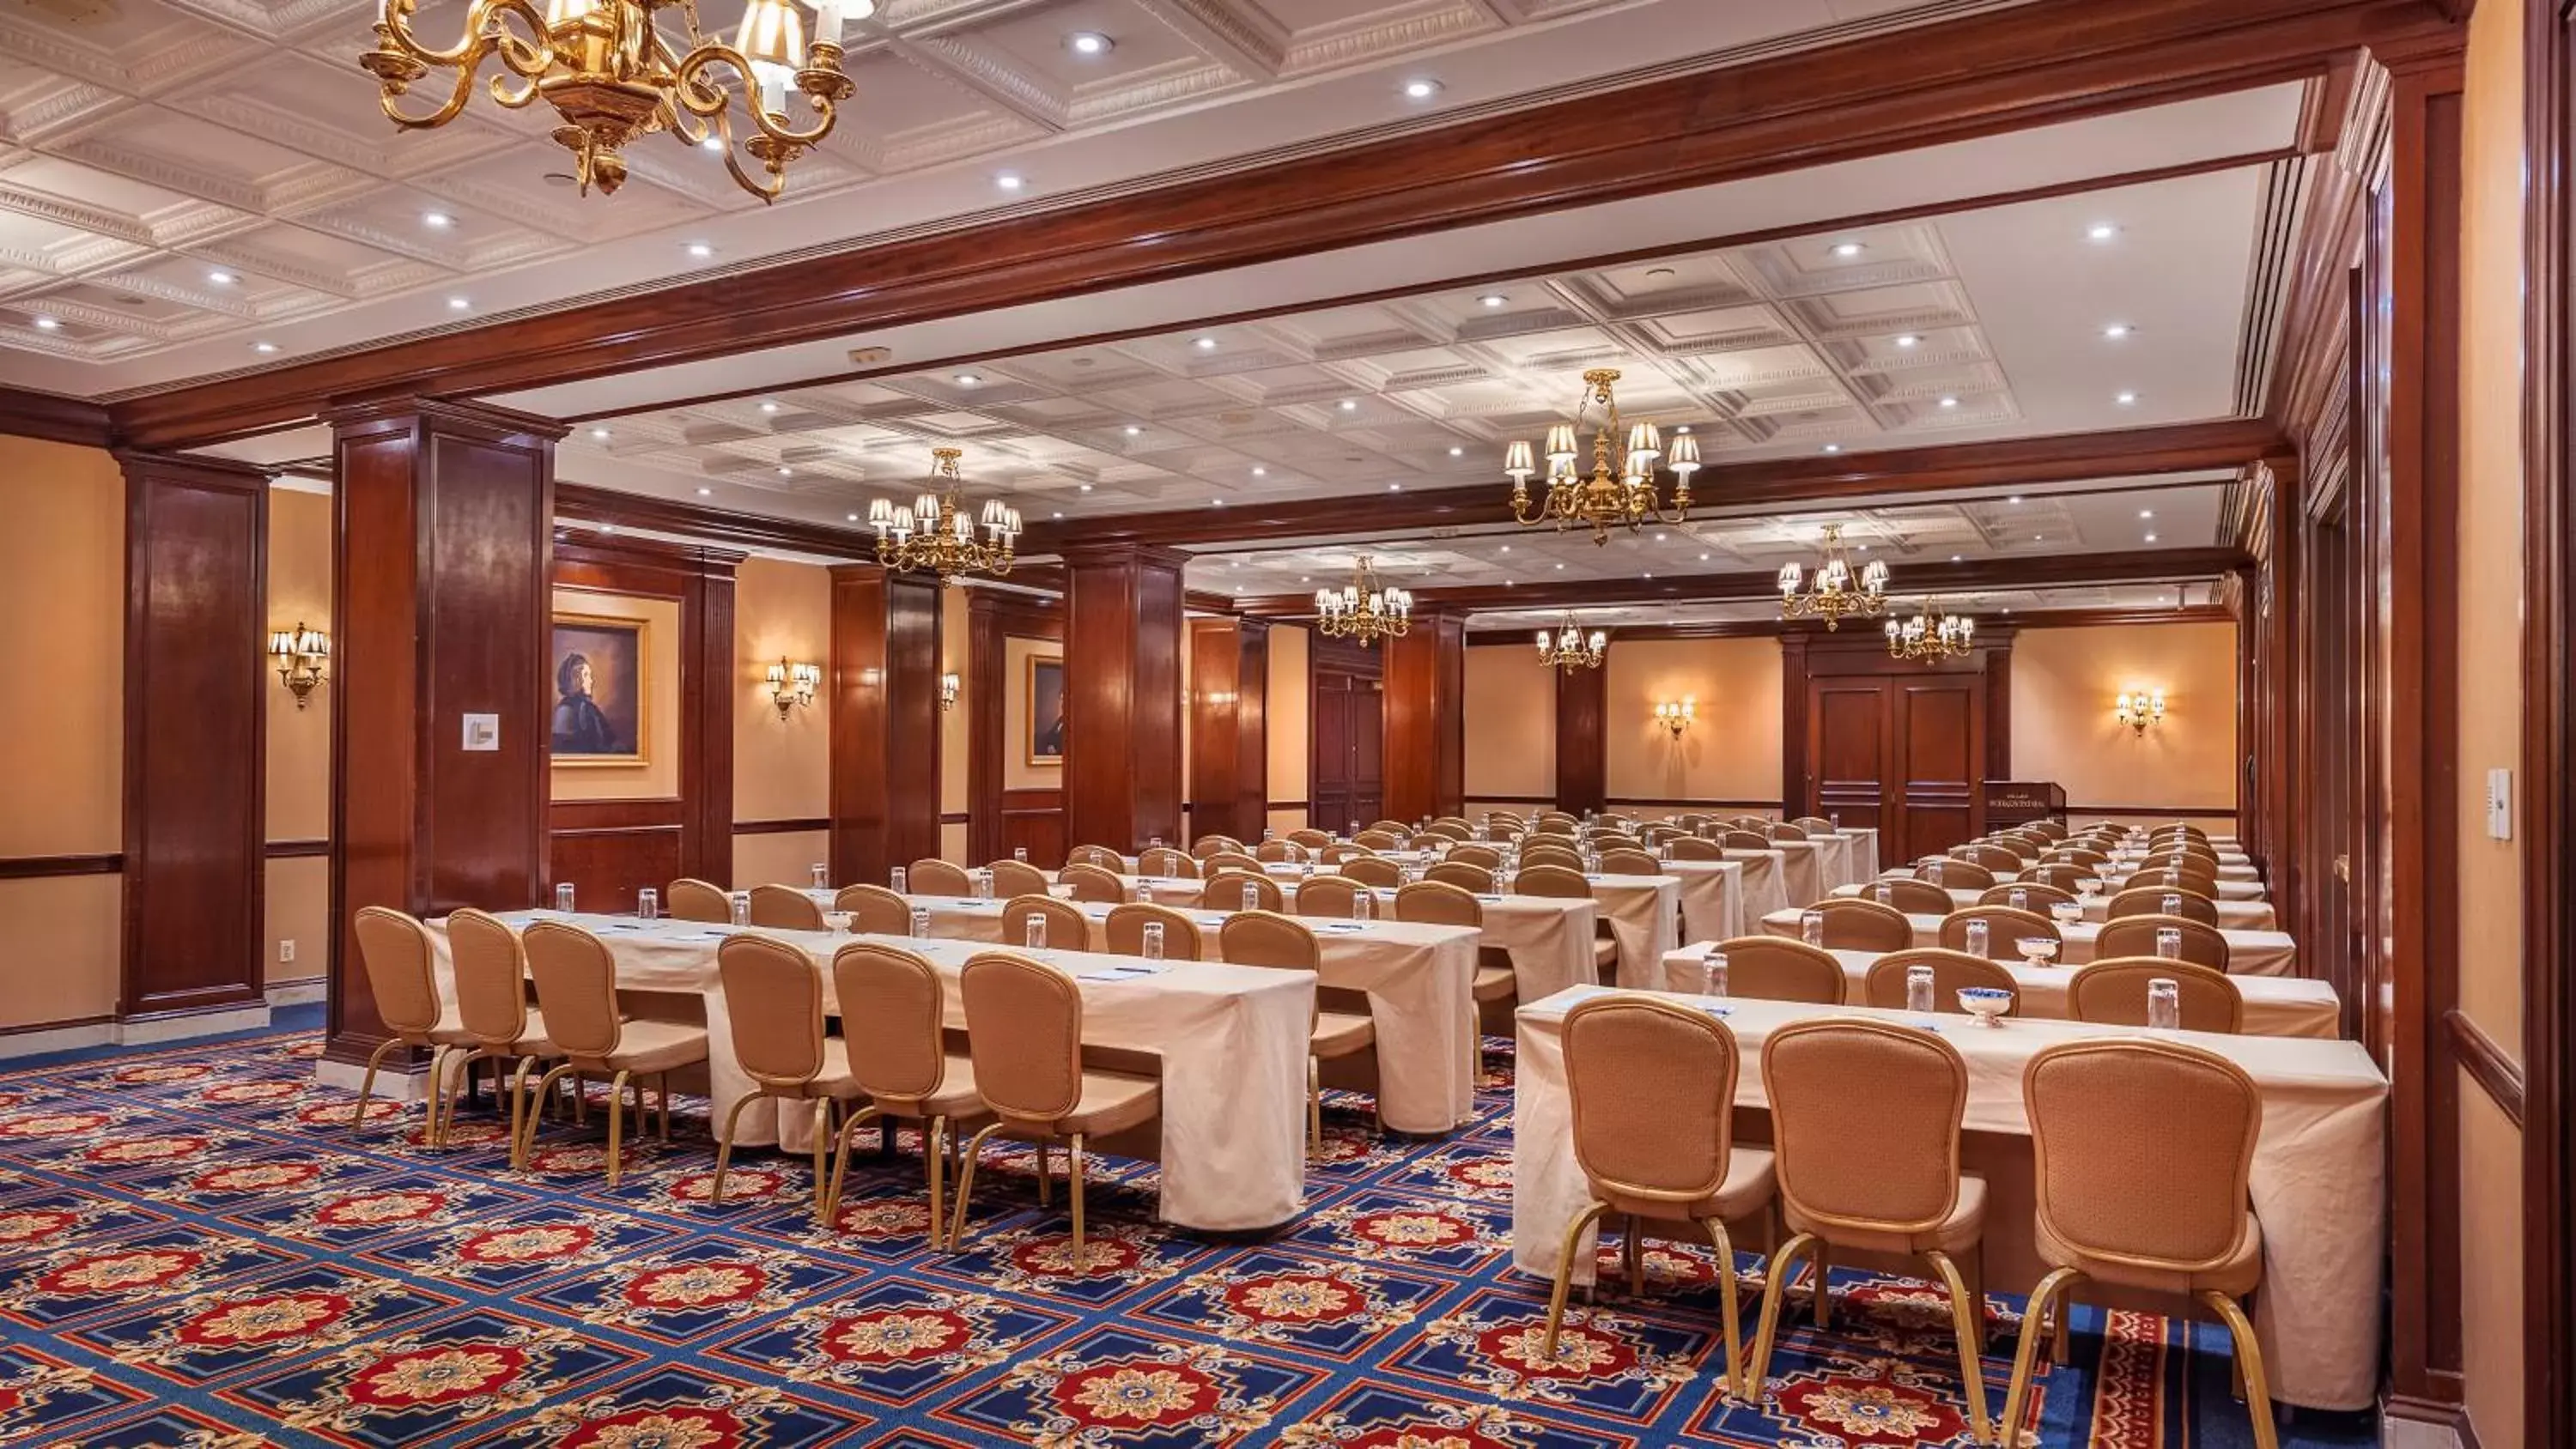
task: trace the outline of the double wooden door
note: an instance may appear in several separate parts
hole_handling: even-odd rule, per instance
[[[1818,676],[1808,679],[1805,809],[1811,813],[1838,818],[1847,827],[1875,826],[1881,832],[1881,861],[1893,864],[1944,851],[1985,832],[1986,681],[1982,674]]]
[[[1319,666],[1313,671],[1311,696],[1312,742],[1309,820],[1319,829],[1338,830],[1355,821],[1366,825],[1383,814],[1383,692],[1380,678]]]

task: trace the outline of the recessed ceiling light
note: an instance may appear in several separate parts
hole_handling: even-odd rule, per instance
[[[215,285],[230,285],[237,280],[235,274],[224,270],[209,271],[208,278],[209,282]]]
[[[2132,334],[2133,329],[2129,324],[2121,323],[2115,323],[2104,326],[2103,335],[2107,338],[2113,340],[2124,339]]]
[[[252,345],[255,352],[263,354],[273,354],[278,350],[277,345],[272,342],[260,341]]]
[[[692,242],[685,245],[685,252],[690,258],[700,260],[710,259],[714,254],[714,248],[709,244],[702,242]]]
[[[1831,254],[1837,258],[1848,259],[1857,257],[1866,249],[1865,244],[1855,241],[1842,241],[1831,246]]]
[[[1448,455],[1454,458],[1463,456],[1465,450],[1460,446],[1453,446],[1448,449]]]
[[[1267,472],[1266,467],[1256,466],[1251,469],[1252,476],[1257,477],[1267,477]]]
[[[454,218],[445,212],[432,210],[423,213],[421,219],[424,224],[432,228],[443,229],[452,226]]]
[[[855,522],[859,521],[860,514],[854,512],[845,515],[846,521]]]
[[[1566,566],[1563,562],[1559,562],[1554,565],[1554,568],[1558,571],[1563,571]]]
[[[1060,520],[1064,518],[1065,514],[1061,510],[1052,512],[1052,518]]]
[[[2119,405],[2126,406],[2134,405],[2137,400],[2137,393],[2130,391],[2125,391],[2116,395],[2115,400]]]
[[[1842,447],[1837,443],[1828,443],[1821,448],[1824,453],[1831,454],[1839,453]]]
[[[1501,544],[1500,552],[1510,552],[1512,546],[1507,543],[1502,545]]]
[[[1691,426],[1687,425],[1682,425],[1675,429],[1676,435],[1686,435],[1692,432]]]
[[[1949,556],[1949,562],[1954,563],[1962,562],[1962,556],[1956,554]]]
[[[2023,501],[2022,495],[2012,495],[2008,497],[2007,502],[2012,505],[2020,505]]]
[[[471,306],[470,299],[461,296],[450,296],[447,300],[447,306],[452,310],[466,310]]]
[[[1707,552],[1701,552],[1699,556],[1700,561],[1707,561],[1711,558],[1711,554]]]
[[[61,324],[58,318],[40,315],[33,319],[35,325],[38,329],[49,331],[58,330]]]
[[[1403,485],[1399,482],[1391,482],[1388,486],[1390,491],[1401,491]]]
[[[2142,520],[2148,520],[2153,519],[2155,515],[2153,509],[2142,509],[2137,516]]]
[[[1870,550],[1870,545],[1864,542],[1857,545],[1857,551],[1865,553]]]
[[[1093,491],[1093,485],[1086,483],[1079,484],[1079,491],[1085,493]]]
[[[1212,506],[1218,507],[1222,507],[1226,506],[1226,500],[1220,497],[1212,500]]]
[[[1111,37],[1095,31],[1077,31],[1068,36],[1066,43],[1068,48],[1077,54],[1089,57],[1105,55],[1114,49],[1115,42]]]
[[[776,469],[777,475],[783,477],[792,476],[794,471],[791,466],[781,465]]]
[[[1954,396],[1945,396],[1939,399],[1939,406],[1944,409],[1956,409],[1959,405],[1959,399]]]
[[[1479,298],[1480,304],[1489,309],[1497,309],[1507,305],[1508,299],[1504,294],[1486,294]]]
[[[996,186],[1005,191],[1017,191],[1025,187],[1025,178],[1017,172],[1003,172],[997,174],[994,179]]]
[[[2099,243],[2113,240],[2119,233],[2119,227],[2108,223],[2096,223],[2089,227],[2086,234],[2089,240]]]
[[[1126,436],[1139,436],[1143,431],[1140,425],[1130,425],[1124,427],[1123,431]]]
[[[696,491],[697,495],[701,497],[711,496],[712,490],[707,487],[699,487]],[[854,520],[856,515],[850,515]]]
[[[610,430],[604,427],[595,427],[590,430],[590,437],[594,440],[607,440],[610,436]]]
[[[2158,535],[2152,532],[2144,534],[2144,542],[2151,543],[2157,542]]]
[[[954,380],[957,385],[964,387],[973,387],[979,385],[982,380],[980,375],[969,373],[956,374]]]
[[[1444,87],[1440,81],[1426,76],[1406,81],[1402,88],[1403,93],[1407,98],[1418,101],[1428,100],[1440,93]]]
[[[1894,339],[1895,346],[1905,349],[1910,349],[1919,345],[1921,340],[1920,336],[1913,334],[1904,334]]]
[[[2044,541],[2044,534],[2033,534],[2033,542],[2039,542]]]
[[[1340,402],[1339,409],[1345,412],[1357,411],[1359,405],[1357,401],[1352,399],[1345,399]]]

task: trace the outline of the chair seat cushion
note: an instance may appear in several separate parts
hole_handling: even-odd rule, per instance
[[[2041,1261],[2052,1267],[2072,1267],[2101,1283],[2141,1290],[2189,1295],[2212,1291],[2238,1298],[2258,1287],[2262,1274],[2262,1236],[2258,1220],[2249,1212],[2235,1250],[2220,1264],[2194,1272],[2166,1271],[2091,1257],[2054,1237],[2042,1219],[2034,1224],[2034,1248]]]
[[[935,1116],[957,1119],[986,1115],[989,1111],[977,1087],[971,1058],[964,1054],[947,1052],[940,1088],[928,1097],[916,1102],[876,1098],[877,1105],[889,1115],[909,1119],[924,1119]]]
[[[660,1021],[638,1020],[622,1024],[618,1049],[599,1064],[609,1070],[643,1074],[658,1073],[705,1061],[708,1055],[708,1033],[703,1026]]]
[[[1481,1003],[1508,999],[1515,994],[1517,987],[1516,973],[1508,966],[1486,966],[1477,968],[1471,989],[1474,1000]]]
[[[1365,1014],[1322,1011],[1318,1016],[1310,1038],[1310,1050],[1314,1056],[1327,1059],[1354,1054],[1374,1044],[1374,1020]]]
[[[1614,1185],[1595,1179],[1591,1184],[1594,1196],[1615,1211],[1653,1219],[1733,1222],[1754,1213],[1774,1196],[1777,1182],[1774,1155],[1769,1149],[1731,1146],[1727,1175],[1714,1195],[1690,1204],[1618,1193]]]
[[[1955,1255],[1968,1251],[1981,1240],[1988,1199],[1987,1184],[1974,1174],[1961,1176],[1957,1198],[1951,1213],[1935,1227],[1911,1232],[1876,1230],[1843,1224],[1822,1225],[1800,1211],[1794,1202],[1784,1198],[1784,1220],[1791,1231],[1816,1234],[1832,1245],[1866,1251],[1909,1255],[1932,1251]]]
[[[1085,1068],[1082,1074],[1080,1094],[1075,1110],[1053,1124],[1058,1134],[1102,1135],[1153,1119],[1160,1111],[1160,1080]]]

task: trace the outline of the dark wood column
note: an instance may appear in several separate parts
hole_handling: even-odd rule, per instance
[[[1606,744],[1607,662],[1598,667],[1556,671],[1556,808],[1574,812],[1603,809],[1606,801]]]
[[[831,864],[837,883],[884,883],[889,867],[939,853],[940,779],[939,641],[944,589],[934,581],[889,573],[876,565],[854,564],[831,568],[832,625],[830,778],[831,782]]]
[[[1220,832],[1248,842],[1257,841],[1267,818],[1267,684],[1270,621],[1235,617],[1190,620],[1191,672],[1190,837]]]
[[[466,905],[503,909],[537,904],[547,886],[548,745],[552,694],[547,664],[554,445],[566,429],[550,420],[481,405],[405,399],[338,410],[329,417],[335,432],[332,912],[336,924],[328,982],[329,1059],[361,1060],[383,1033],[350,925],[360,907],[380,903],[428,916]],[[468,719],[488,715],[497,728],[479,740],[467,739]]]
[[[1407,821],[1463,811],[1465,629],[1463,615],[1430,611],[1416,618],[1406,635],[1387,644],[1385,692],[1385,812],[1390,818]]]
[[[1070,841],[1132,851],[1155,836],[1177,841],[1182,834],[1179,652],[1183,611],[1182,566],[1187,556],[1178,550],[1119,546],[1075,550],[1065,555],[1068,583],[1065,653],[1066,735],[1064,774],[1066,821]]]
[[[120,453],[126,492],[126,576],[122,971],[118,1019],[254,1005],[263,1001],[264,753],[267,476],[257,468],[225,460]]]
[[[1005,707],[1013,676],[1008,664],[1008,639],[1018,637],[1060,645],[1064,634],[1064,611],[1055,600],[999,588],[976,587],[964,591],[970,629],[966,692],[970,713],[968,775],[968,857],[975,862],[989,862],[1025,848],[1032,864],[1051,869],[1062,864],[1067,846],[1060,774],[1042,787],[1008,788],[1010,752],[1024,748],[1021,741],[1008,738]]]

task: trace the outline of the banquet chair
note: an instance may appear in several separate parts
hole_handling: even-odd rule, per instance
[[[2009,962],[2021,959],[2018,943],[2024,939],[2041,938],[2063,945],[2063,935],[2052,920],[2036,912],[2004,906],[1983,904],[1954,910],[1942,921],[1938,939],[1940,947],[1953,951],[1965,951],[1969,924],[1980,920],[1988,926],[1986,954],[1992,960]]]
[[[1294,897],[1295,913],[1304,917],[1347,919],[1354,918],[1354,901],[1361,890],[1370,888],[1348,875],[1315,875],[1297,885]]]
[[[1412,835],[1407,842],[1406,848],[1412,851],[1431,854],[1441,853],[1457,842],[1445,834],[1426,831]]]
[[[1238,871],[1226,871],[1210,876],[1203,888],[1200,900],[1204,909],[1225,911],[1250,910],[1283,911],[1283,896],[1278,884],[1265,874],[1255,874]],[[1249,888],[1254,900],[1250,906],[1244,905],[1244,893]]]
[[[1667,847],[1670,857],[1675,860],[1694,861],[1718,860],[1723,858],[1724,848],[1720,842],[1693,836],[1682,836],[1672,840]]]
[[[2217,903],[2206,896],[2178,886],[2140,887],[2120,891],[2110,898],[2107,909],[2108,919],[2120,919],[2131,916],[2162,914],[2179,914],[2215,928],[2219,925]],[[2168,897],[2176,909],[2166,912]]]
[[[1358,845],[1337,843],[1322,848],[1315,855],[1320,864],[1334,866],[1351,859],[1376,856],[1377,852]]]
[[[2071,894],[2076,890],[2079,881],[2095,877],[2095,871],[2086,865],[2064,862],[2057,862],[2027,866],[2022,873],[2023,880],[2036,885],[2044,885]]]
[[[1733,997],[1830,1005],[1846,1004],[1849,982],[1840,962],[1827,952],[1787,938],[1768,935],[1733,938],[1717,943],[1714,949],[1725,952],[1729,961],[1728,994]]]
[[[986,868],[991,872],[994,896],[1006,899],[1014,896],[1034,894],[1043,895],[1049,893],[1049,884],[1044,873],[1023,861],[1011,857],[992,861]]]
[[[1383,817],[1370,823],[1368,829],[1402,836],[1410,833],[1414,827],[1411,823]]]
[[[964,1149],[948,1246],[951,1253],[960,1250],[981,1146],[998,1131],[1036,1142],[1041,1204],[1052,1190],[1047,1146],[1060,1139],[1068,1144],[1073,1272],[1086,1272],[1084,1157],[1086,1139],[1149,1123],[1162,1112],[1159,1079],[1087,1067],[1082,1063],[1083,1005],[1078,985],[1068,974],[1039,962],[1005,952],[987,952],[971,958],[961,972],[960,987],[976,1093],[997,1119],[979,1130]]]
[[[1830,898],[1810,907],[1823,916],[1823,943],[1824,948],[1886,952],[1906,949],[1914,943],[1914,923],[1903,912],[1871,900],[1852,898]]]
[[[517,1066],[508,1084],[511,1105],[510,1140],[515,1144],[523,1123],[529,1075],[536,1062],[560,1055],[547,1035],[541,1014],[528,1011],[526,958],[517,934],[493,915],[473,908],[460,908],[447,921],[459,1025],[471,1044],[452,1054],[459,1091],[470,1084],[475,1061],[494,1062],[496,1094],[500,1087],[499,1066],[513,1060]],[[443,1145],[453,1125],[456,1103],[452,1092],[441,1107],[435,1074],[432,1079],[430,1144]]]
[[[1993,871],[1982,865],[1964,859],[1944,858],[1917,866],[1915,873],[1917,878],[1929,881],[1946,889],[1983,890],[1991,888],[1998,882]]]
[[[2148,1025],[2148,991],[2151,980],[2164,979],[2176,982],[2180,1029],[2234,1034],[2243,1032],[2243,998],[2234,980],[2225,973],[2187,961],[2123,956],[2100,959],[2075,969],[2068,986],[2069,1016],[2077,1021],[2142,1027]]]
[[[1458,860],[1445,860],[1428,868],[1423,875],[1426,880],[1444,882],[1476,894],[1495,894],[1497,886],[1493,869]]]
[[[1288,832],[1285,838],[1310,850],[1320,849],[1335,843],[1329,833],[1319,829],[1308,827]]]
[[[973,894],[972,880],[964,868],[940,858],[926,857],[914,861],[907,872],[908,894],[968,897]]]
[[[1803,841],[1808,839],[1808,833],[1801,827],[1793,823],[1785,822],[1769,824],[1765,833],[1773,841]]]
[[[885,1134],[896,1119],[920,1124],[929,1199],[928,1245],[938,1249],[944,1237],[943,1170],[956,1147],[954,1128],[989,1115],[978,1090],[971,1056],[945,1048],[945,986],[932,964],[912,951],[859,941],[839,948],[830,965],[844,1028],[846,1060],[869,1105],[847,1116],[838,1135],[825,1207],[825,1222],[836,1222],[853,1138],[872,1119]]]
[[[2173,928],[2181,933],[2181,959],[2225,971],[2229,964],[2230,944],[2218,928],[2186,917],[2155,914],[2124,917],[2104,923],[2096,939],[2094,956],[2099,959],[2127,956],[2156,957],[2155,945],[2158,929]]]
[[[851,915],[851,928],[855,933],[900,936],[909,935],[909,904],[888,887],[869,884],[846,886],[835,895],[834,909]]]
[[[2045,819],[2030,822],[2026,828],[2052,840],[2063,840],[2068,834],[2067,826],[2063,822],[2052,819]]]
[[[1152,921],[1163,925],[1163,956],[1170,960],[1196,960],[1204,958],[1204,939],[1200,927],[1186,915],[1170,908],[1146,902],[1116,905],[1108,914],[1103,928],[1109,953],[1131,956],[1143,956],[1143,926]]]
[[[1503,861],[1502,853],[1493,846],[1476,843],[1454,845],[1444,858],[1445,861],[1475,865],[1490,869],[1499,868]]]
[[[731,924],[731,901],[725,891],[709,882],[692,878],[681,878],[670,883],[665,893],[664,903],[670,916],[679,920],[720,924]]]
[[[2018,1015],[2020,986],[2009,970],[1998,962],[1946,947],[1911,948],[1886,954],[1871,963],[1862,983],[1862,1003],[1874,1008],[1901,1010],[1907,1007],[1907,979],[1910,968],[1929,965],[1934,971],[1934,1012],[1965,1015],[1956,993],[1963,988],[1994,988],[2013,993],[2013,998],[2003,1015]]]
[[[1406,836],[1403,832],[1372,828],[1359,832],[1351,838],[1351,843],[1368,849],[1382,851],[1404,849]]]
[[[1224,871],[1232,870],[1255,874],[1266,874],[1266,863],[1261,857],[1235,852],[1222,852],[1202,859],[1199,863],[1201,875],[1212,875]]]
[[[2024,862],[2036,861],[2043,852],[2043,848],[2038,842],[2026,837],[2006,834],[1989,838],[1987,843],[2008,851]]]
[[[2204,868],[2215,874],[2220,862],[2215,851],[2203,846],[2184,845],[2151,848],[2139,863],[2146,868]]]
[[[1089,950],[1089,920],[1078,906],[1043,892],[1017,894],[1006,901],[1001,911],[1002,942],[1014,949]],[[1044,921],[1042,942],[1032,944],[1027,939],[1028,921],[1034,917]]]
[[[1520,853],[1520,863],[1524,866],[1543,864],[1556,866],[1582,873],[1582,855],[1570,845],[1543,844],[1528,847]]]
[[[725,1115],[719,1134],[711,1203],[722,1204],[738,1121],[746,1108],[763,1099],[813,1103],[812,1188],[816,1220],[829,1222],[830,1199],[826,1168],[838,1114],[865,1095],[852,1073],[847,1042],[825,1036],[821,971],[800,949],[763,937],[736,934],[718,945],[718,971],[735,1058],[755,1088],[736,1099]]]
[[[1471,1081],[1482,1077],[1484,1020],[1490,1014],[1508,1018],[1517,997],[1517,978],[1508,948],[1483,943],[1480,933],[1477,962],[1471,985],[1471,1014],[1469,1044]],[[1482,932],[1484,923],[1482,906],[1469,891],[1435,878],[1399,889],[1395,905],[1398,921],[1464,926]]]
[[[1082,864],[1095,866],[1115,874],[1125,873],[1127,862],[1121,853],[1099,845],[1076,845],[1068,851],[1065,857],[1068,864]]]
[[[2000,846],[1980,843],[1970,843],[1953,848],[1948,854],[1952,858],[1974,864],[1995,872],[2017,872],[2023,864],[2022,857]]]
[[[1623,1252],[1632,1294],[1642,1288],[1641,1219],[1686,1220],[1698,1228],[1714,1249],[1722,1320],[1723,1389],[1744,1402],[1758,1401],[1759,1386],[1744,1379],[1734,1245],[1727,1224],[1758,1220],[1765,1240],[1772,1236],[1773,1158],[1768,1150],[1737,1146],[1732,1137],[1739,1054],[1734,1034],[1724,1022],[1700,1010],[1655,997],[1610,997],[1585,999],[1565,1014],[1562,1036],[1574,1152],[1589,1198],[1566,1228],[1554,1277],[1540,1358],[1555,1363],[1570,1282],[1584,1234],[1609,1212],[1624,1218]]]
[[[425,926],[415,917],[386,907],[368,906],[357,911],[355,925],[362,961],[380,1020],[385,1024],[389,1036],[369,1055],[352,1124],[353,1132],[363,1127],[373,1083],[384,1058],[399,1046],[433,1050],[431,1077],[436,1081],[450,1049],[474,1045],[456,1006],[440,1002],[435,982],[433,945]],[[429,1098],[427,1128],[430,1140],[436,1141],[439,1129],[437,1098]]]
[[[2258,1449],[2278,1449],[2262,1349],[2241,1302],[2260,1288],[2264,1271],[2261,1226],[2249,1206],[2249,1176],[2263,1113],[2259,1090],[2244,1070],[2214,1053],[2169,1040],[2111,1039],[2060,1043],[2035,1053],[2023,1071],[2023,1097],[2031,1129],[2036,1207],[2033,1247],[2050,1270],[2028,1297],[2001,1427],[2007,1437],[2018,1432],[2038,1346],[2052,1332],[2063,1350],[2072,1295],[2095,1284],[2133,1293],[2170,1294],[2212,1310],[2228,1327]]]
[[[2061,845],[2043,853],[2040,859],[2045,864],[2070,864],[2092,867],[2107,865],[2111,858],[2107,852],[2082,845]]]
[[[1320,1153],[1323,1144],[1321,1109],[1321,1063],[1375,1052],[1375,1023],[1365,993],[1325,987],[1317,980],[1315,1009],[1311,1019],[1306,1081],[1309,1152]],[[1219,958],[1230,964],[1303,972],[1320,978],[1320,947],[1311,929],[1293,918],[1268,912],[1245,912],[1229,917],[1219,929]],[[1373,1110],[1373,1132],[1378,1118]]]
[[[1533,828],[1545,833],[1577,834],[1584,828],[1583,823],[1578,817],[1560,812],[1542,812],[1534,821]]]
[[[1636,875],[1649,876],[1663,873],[1662,863],[1642,849],[1621,848],[1602,851],[1600,858],[1600,872],[1609,875]]]
[[[2070,890],[2033,880],[1998,884],[1984,892],[1976,904],[1983,905],[1998,905],[2036,913],[2043,912],[2056,905],[2076,903],[2076,895]]]
[[[2219,891],[2216,875],[2203,869],[2166,869],[2148,868],[2135,871],[2120,882],[2120,889],[2158,888],[2180,889],[2214,899]]]
[[[1258,843],[1252,852],[1253,858],[1264,863],[1275,862],[1293,863],[1306,861],[1309,857],[1309,848],[1295,841],[1275,838]]]
[[[1945,916],[1959,905],[1948,889],[1923,880],[1904,878],[1887,878],[1868,883],[1861,888],[1860,897],[1889,905],[1900,912],[1910,915]],[[1883,897],[1879,893],[1882,888],[1887,892]]]
[[[1473,830],[1465,822],[1453,819],[1435,820],[1421,833],[1444,838],[1454,843],[1463,843],[1473,839]]]
[[[1920,1028],[1879,1021],[1812,1020],[1789,1023],[1771,1032],[1763,1045],[1761,1069],[1773,1127],[1774,1168],[1787,1237],[1771,1255],[1750,1371],[1752,1399],[1760,1395],[1790,1274],[1802,1252],[1810,1254],[1814,1321],[1820,1330],[1830,1321],[1830,1249],[1920,1257],[1932,1267],[1950,1302],[1972,1440],[1992,1443],[1980,1362],[1986,1337],[1982,1242],[1988,1196],[1983,1179],[1960,1171],[1960,1138],[1969,1087],[1966,1062],[1948,1040]]]
[[[1340,874],[1374,887],[1394,888],[1404,883],[1402,868],[1393,861],[1373,855],[1346,859],[1338,867]]]
[[[1639,839],[1648,847],[1664,844],[1676,839],[1687,837],[1691,831],[1679,825],[1665,822],[1650,822],[1640,827],[1636,833]]]
[[[1580,871],[1559,865],[1524,863],[1509,885],[1511,894],[1569,899],[1594,899],[1590,884]],[[1617,942],[1606,914],[1596,912],[1596,929],[1594,945],[1594,964],[1597,980],[1611,982],[1616,981],[1619,956]]]
[[[1127,901],[1126,886],[1120,876],[1094,865],[1076,863],[1068,865],[1057,873],[1058,883],[1069,888],[1072,901],[1116,905]]]
[[[1769,834],[1738,827],[1726,830],[1718,839],[1722,850],[1767,850],[1772,848],[1773,842]]]
[[[1805,831],[1811,837],[1817,835],[1834,834],[1838,832],[1838,828],[1830,819],[1821,816],[1809,815],[1796,818],[1789,822]]]
[[[822,908],[801,890],[783,885],[763,884],[752,887],[749,893],[748,924],[767,928],[818,931],[826,929]]]
[[[541,920],[529,926],[522,937],[543,1018],[564,1059],[541,1079],[535,1093],[541,1100],[563,1073],[609,1078],[607,1183],[614,1188],[623,1174],[620,1145],[624,1097],[631,1081],[635,1089],[639,1131],[644,1125],[644,1077],[655,1077],[661,1106],[660,1137],[669,1140],[670,1071],[707,1061],[710,1041],[705,1026],[624,1018],[616,996],[614,963],[605,945],[588,931],[559,922]],[[514,1165],[525,1165],[533,1145],[538,1122],[531,1117],[514,1152]]]
[[[1194,857],[1202,859],[1219,851],[1246,851],[1245,843],[1231,836],[1211,833],[1200,837],[1192,846],[1190,852]]]
[[[1167,847],[1145,849],[1138,857],[1137,874],[1147,877],[1192,879],[1201,875],[1200,863],[1186,853]]]

